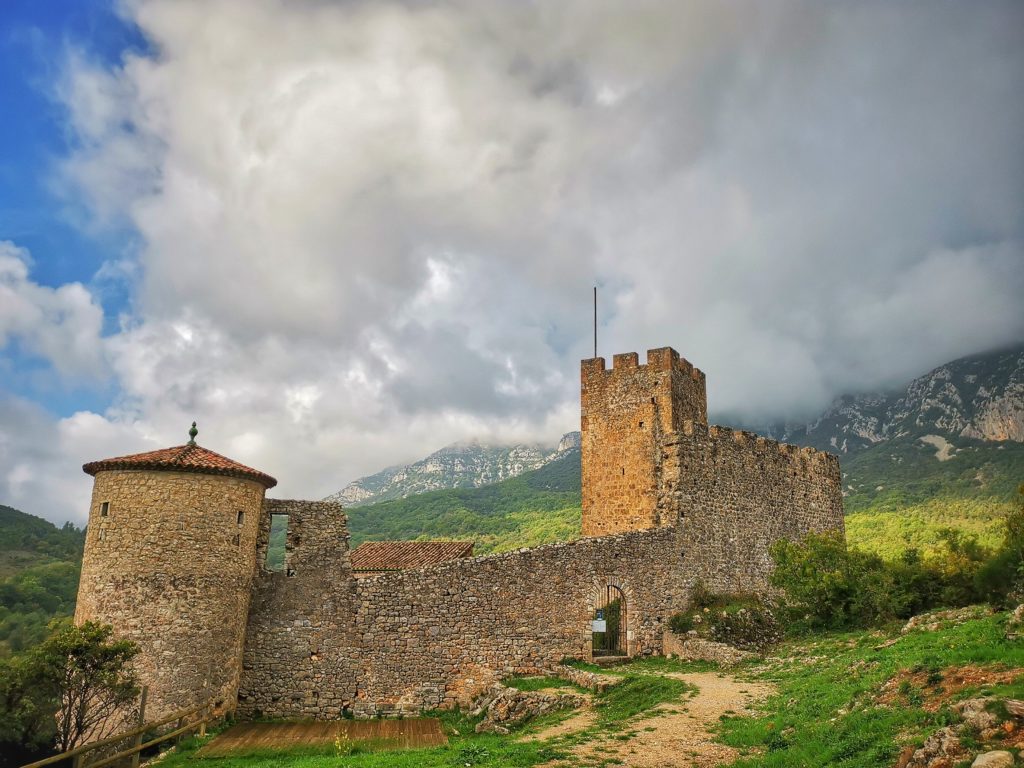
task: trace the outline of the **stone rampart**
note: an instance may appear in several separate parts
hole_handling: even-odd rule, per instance
[[[428,568],[360,580],[357,586],[359,609],[356,629],[363,642],[364,673],[359,680],[360,695],[366,702],[356,713],[366,716],[382,709],[407,711],[451,705],[469,700],[477,689],[513,673],[542,673],[565,657],[590,658],[592,621],[599,591],[611,583],[621,588],[626,597],[629,653],[634,656],[661,652],[662,629],[669,616],[686,602],[681,589],[682,566],[676,531],[668,528],[544,546],[502,554],[458,560]]]
[[[425,709],[468,704],[481,690],[512,673],[543,673],[566,657],[590,658],[592,620],[599,593],[610,583],[624,591],[630,655],[660,653],[665,621],[684,605],[681,555],[675,529],[665,528],[458,560],[429,567],[354,579],[349,565],[345,517],[335,504],[288,502],[290,549],[285,572],[260,572],[254,590],[238,711],[245,716],[330,718],[346,710],[358,716],[409,714]],[[283,513],[282,502],[267,501],[268,521],[261,530],[260,562],[264,561],[270,513]]]
[[[839,460],[831,454],[780,443],[751,433],[691,421],[684,424],[683,429],[664,438],[661,448],[662,475],[658,501],[664,516],[674,516],[681,528],[681,540],[687,553],[687,577],[691,584],[699,578],[712,591],[764,592],[771,565],[768,548],[779,538],[796,539],[811,531],[844,530]]]

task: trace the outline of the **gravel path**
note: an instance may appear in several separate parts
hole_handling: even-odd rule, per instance
[[[680,702],[658,706],[649,716],[629,723],[629,732],[636,732],[633,737],[625,741],[615,739],[614,734],[576,747],[571,765],[598,765],[612,757],[630,768],[710,768],[735,760],[739,755],[735,749],[715,742],[712,730],[723,714],[747,714],[752,704],[769,696],[773,691],[772,687],[762,683],[743,681],[729,675],[710,673],[671,673],[666,676],[685,681],[699,690]],[[568,765],[563,762],[554,765]]]

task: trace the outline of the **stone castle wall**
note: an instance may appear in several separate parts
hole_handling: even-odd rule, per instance
[[[474,690],[507,675],[549,669],[564,657],[591,658],[591,623],[599,592],[612,583],[625,593],[628,616],[628,648],[630,655],[660,654],[663,629],[670,615],[686,602],[682,589],[682,560],[675,529],[666,528],[544,546],[502,554],[463,559],[420,570],[386,574],[357,583],[359,610],[355,626],[363,641],[363,671],[358,682],[360,701],[355,713],[366,716],[381,711],[409,711],[467,703]]]
[[[350,570],[344,514],[332,503],[267,502],[268,513],[289,512],[289,566],[294,574],[261,572],[256,581],[239,703],[240,715],[331,718],[347,709],[358,716],[416,712],[422,709],[468,704],[471,695],[505,675],[551,668],[564,657],[590,658],[590,625],[599,591],[611,582],[626,595],[631,655],[659,653],[667,617],[684,605],[681,553],[676,529],[664,528],[453,561],[430,567],[355,579]]]
[[[138,641],[143,650],[138,663],[154,716],[214,698],[237,699],[241,716],[336,718],[345,713],[367,716],[467,704],[474,693],[506,675],[549,669],[565,657],[590,658],[592,620],[600,595],[610,583],[625,593],[628,655],[661,654],[668,617],[685,607],[697,580],[716,591],[763,591],[767,586],[771,543],[815,531],[844,529],[839,465],[836,457],[708,424],[704,375],[668,348],[649,351],[644,366],[636,354],[616,355],[609,371],[600,357],[582,365],[583,539],[355,579],[351,566],[346,518],[340,505],[324,502],[264,500],[264,486],[252,480],[174,471],[101,471],[96,474],[76,620],[95,619],[114,624],[118,635]],[[285,570],[271,573],[265,566],[272,515],[288,515]]]
[[[346,517],[339,503],[266,500],[256,548],[257,572],[248,624],[238,708],[241,715],[338,717],[353,704],[357,668],[361,665],[354,630],[355,606],[355,582],[350,563]],[[272,514],[288,514],[285,566],[282,571],[270,571],[265,566]]]
[[[673,517],[681,527],[681,541],[687,553],[687,578],[691,583],[700,578],[711,590],[751,592],[765,591],[771,564],[768,548],[778,539],[796,539],[811,531],[844,530],[839,460],[832,454],[780,443],[746,432],[688,421],[679,432],[666,436],[662,444],[662,473],[659,504],[665,517]]]
[[[149,685],[147,714],[155,718],[214,698],[234,702],[239,683],[245,626],[252,588],[257,532],[265,488],[253,480],[180,472],[115,470],[99,472],[95,477],[75,619],[76,623],[93,620],[114,625],[117,636],[137,642],[141,650],[135,663],[141,679]],[[106,516],[101,512],[103,502],[110,504]]]
[[[658,491],[660,468],[657,449],[663,436],[679,429],[686,420],[707,422],[705,375],[669,348],[648,351],[646,364],[640,365],[637,353],[614,355],[612,369],[606,369],[603,357],[584,361],[581,368],[582,532],[584,536],[601,536],[624,531],[651,528],[663,524],[659,518]]]

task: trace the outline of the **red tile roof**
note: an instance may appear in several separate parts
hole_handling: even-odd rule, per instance
[[[264,485],[268,489],[274,487],[277,483],[276,479],[262,472],[237,462],[210,450],[194,444],[179,446],[143,453],[111,458],[92,462],[83,465],[83,470],[94,477],[99,471],[112,470],[156,470],[190,472],[240,477],[254,480]]]
[[[412,569],[470,556],[474,545],[473,541],[370,541],[362,544],[351,553],[352,570],[371,571]]]

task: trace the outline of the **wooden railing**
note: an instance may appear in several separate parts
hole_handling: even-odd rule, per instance
[[[207,724],[225,715],[216,711],[217,704],[210,702],[188,709],[182,709],[153,722],[143,723],[147,691],[143,688],[139,716],[140,725],[135,728],[99,741],[88,743],[70,750],[26,765],[21,768],[40,768],[73,759],[73,768],[104,768],[131,756],[131,768],[138,768],[142,751],[172,739],[180,740],[185,734],[198,731],[200,737],[204,737]],[[86,762],[88,753],[129,740],[134,740],[131,747],[93,762]],[[172,729],[146,741],[142,741],[146,733],[174,723]]]

